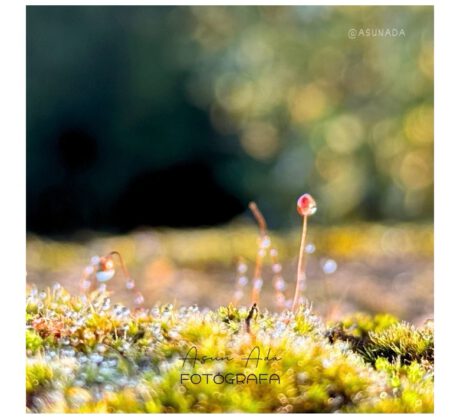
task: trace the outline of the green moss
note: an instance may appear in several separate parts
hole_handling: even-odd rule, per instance
[[[215,311],[201,311],[195,307],[175,308],[170,305],[144,310],[130,311],[120,306],[102,305],[107,295],[95,292],[85,301],[60,289],[59,293],[27,297],[40,311],[27,320],[26,346],[28,351],[27,387],[29,410],[43,412],[254,412],[424,412],[433,410],[433,329],[429,326],[418,329],[384,314],[373,317],[363,314],[356,314],[343,320],[342,324],[327,329],[321,320],[303,307],[296,312],[274,313],[263,311],[251,319],[249,333],[245,322],[249,308],[222,307]],[[278,374],[281,381],[235,383],[236,373],[260,375]],[[198,357],[205,355],[217,357],[219,361],[192,364],[182,359],[191,348],[197,348]],[[244,361],[256,347],[262,357],[277,357],[269,362]],[[202,374],[201,383],[180,380],[183,374]],[[222,384],[212,381],[216,374],[231,380]],[[33,405],[35,396],[47,404]],[[210,375],[208,384],[203,379],[203,375]]]
[[[369,331],[369,339],[363,349],[363,353],[366,360],[373,362],[379,357],[383,357],[391,361],[400,361],[405,364],[409,364],[413,361],[419,361],[426,360],[432,363],[434,356],[434,340],[432,328],[427,328],[417,329],[413,326],[403,322],[403,323],[394,324],[384,330],[377,332]]]
[[[29,355],[33,355],[39,350],[42,345],[43,340],[42,339],[36,332],[29,329],[27,329],[26,332],[26,346],[27,354]]]
[[[26,368],[26,390],[28,394],[36,393],[39,390],[51,385],[51,382],[53,378],[53,373],[52,369],[49,365],[42,361],[33,360],[35,361],[28,361]]]

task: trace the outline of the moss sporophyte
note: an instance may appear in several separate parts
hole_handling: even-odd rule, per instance
[[[26,374],[27,410],[31,412],[124,412],[128,413],[187,412],[357,412],[366,413],[433,412],[434,362],[434,327],[432,321],[418,328],[387,314],[356,314],[340,318],[340,322],[334,324],[315,315],[302,294],[306,286],[306,254],[313,245],[307,245],[307,219],[316,212],[316,201],[308,194],[303,194],[297,201],[297,211],[303,219],[295,290],[292,300],[285,299],[286,285],[277,251],[269,235],[265,219],[254,202],[249,205],[259,228],[252,285],[245,305],[226,304],[218,308],[200,308],[196,305],[180,307],[169,303],[147,306],[128,271],[124,258],[116,251],[92,258],[81,279],[81,293],[75,296],[58,284],[41,292],[34,286],[29,287],[26,309],[26,340],[27,362]],[[261,306],[263,263],[268,259],[271,264],[277,311],[270,311]],[[107,286],[120,278],[124,280],[126,289],[135,294],[135,309],[119,303],[112,304]],[[244,289],[248,284],[248,255],[237,261],[236,302],[244,297]],[[323,272],[332,273],[338,268],[332,259],[324,263]]]
[[[307,301],[301,297],[302,292],[306,287],[306,262],[304,255],[312,245],[306,246],[307,230],[307,225],[308,217],[316,213],[317,209],[316,200],[309,194],[305,193],[298,198],[297,203],[297,211],[303,219],[302,231],[298,261],[296,283],[294,296],[292,300],[288,301],[285,295],[286,283],[282,275],[282,266],[278,260],[278,251],[273,245],[272,241],[268,232],[266,220],[255,202],[250,202],[249,207],[258,225],[259,230],[258,247],[255,263],[252,285],[251,301],[253,305],[259,304],[262,287],[264,283],[262,276],[262,268],[264,259],[268,254],[271,260],[273,276],[273,286],[275,290],[275,296],[276,304],[279,309],[284,309],[288,307],[293,311],[297,309],[301,303],[306,304]],[[238,264],[238,271],[235,294],[234,293],[235,301],[238,302],[243,298],[243,290],[248,281],[246,276],[247,266],[241,259]]]

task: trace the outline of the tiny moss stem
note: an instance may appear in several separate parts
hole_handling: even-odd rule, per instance
[[[118,259],[119,259],[122,270],[126,280],[130,279],[130,276],[126,266],[123,258],[121,254],[117,251],[114,251],[110,252],[109,256],[117,255]]]
[[[264,239],[267,235],[267,230],[266,223],[265,219],[260,211],[257,206],[256,202],[250,202],[249,207],[254,217],[258,224],[259,230],[259,245],[257,254],[252,282],[253,287],[252,288],[251,301],[258,305],[260,298],[260,287],[256,287],[261,277],[263,257],[263,250],[262,244]]]
[[[306,214],[303,218],[303,224],[301,240],[297,270],[297,278],[295,292],[292,304],[292,311],[295,311],[297,308],[300,295],[300,287],[301,283],[306,281],[305,267],[303,267],[303,256],[305,252],[305,245],[307,233],[307,218]]]

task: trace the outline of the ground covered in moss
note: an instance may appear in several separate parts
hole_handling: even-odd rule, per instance
[[[250,308],[236,308],[231,305],[214,310],[166,305],[134,310],[111,302],[110,294],[100,289],[85,297],[71,295],[58,284],[42,293],[33,287],[28,290],[26,309],[26,337],[27,357],[26,376],[27,410],[31,412],[149,412],[378,412],[433,412],[433,326],[431,320],[419,329],[385,314],[374,316],[359,313],[343,319],[340,323],[326,324],[309,309],[304,307],[295,312],[274,313],[262,310],[250,312]]]

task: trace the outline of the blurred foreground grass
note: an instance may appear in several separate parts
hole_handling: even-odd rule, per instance
[[[250,277],[257,248],[257,229],[251,226],[233,225],[228,227],[196,230],[145,230],[119,236],[98,236],[87,234],[83,239],[72,241],[56,241],[29,235],[27,242],[27,264],[28,282],[44,288],[58,281],[73,293],[77,293],[81,274],[93,255],[104,255],[113,250],[120,251],[148,304],[159,302],[176,302],[180,304],[197,304],[214,308],[232,301],[236,276],[236,264],[241,256],[247,263]],[[384,311],[417,323],[431,315],[433,306],[433,227],[429,224],[405,224],[389,225],[362,223],[353,225],[329,227],[313,226],[309,229],[309,243],[314,245],[315,252],[308,256],[308,279],[306,295],[314,304],[319,313],[333,317],[358,310],[374,313]],[[278,250],[287,286],[287,294],[292,294],[299,240],[298,231],[271,234],[272,241]],[[266,263],[263,274],[265,284],[262,292],[262,306],[274,310],[274,292],[271,283],[270,263]],[[116,276],[109,286],[118,300],[126,302],[130,298],[124,289],[122,279]],[[334,270],[324,271],[327,261],[333,261]],[[249,300],[249,289],[245,298]]]

